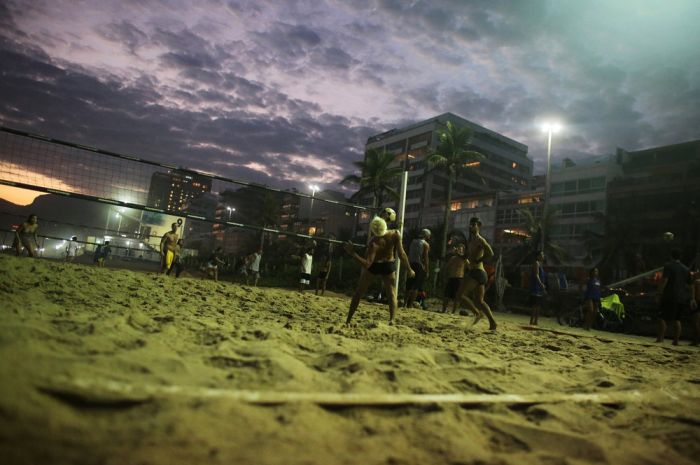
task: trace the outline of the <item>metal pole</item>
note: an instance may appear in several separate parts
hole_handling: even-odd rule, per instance
[[[549,127],[548,132],[547,159],[546,175],[545,184],[544,201],[544,205],[542,214],[542,218],[540,222],[541,230],[541,245],[540,249],[544,254],[545,242],[545,235],[544,220],[546,216],[549,205],[549,197],[551,173],[551,151],[552,129]]]
[[[408,171],[405,169],[403,172],[400,195],[400,199],[398,217],[398,230],[402,241],[403,239],[404,221],[405,211],[406,197],[407,187]],[[397,261],[395,281],[395,287],[398,297],[398,291],[400,271],[400,260],[397,256]]]

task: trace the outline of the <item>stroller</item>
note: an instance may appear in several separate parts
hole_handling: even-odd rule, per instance
[[[594,324],[597,329],[612,331],[620,331],[624,324],[625,311],[624,306],[617,294],[613,293],[608,296],[601,298],[600,305],[597,309],[597,313]],[[577,307],[572,311],[562,316],[561,320],[563,324],[573,327],[582,327],[584,323],[585,308],[582,300]]]

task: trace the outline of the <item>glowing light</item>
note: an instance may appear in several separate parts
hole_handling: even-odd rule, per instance
[[[544,132],[553,133],[553,134],[558,132],[562,129],[562,125],[560,123],[551,121],[543,123],[542,128]]]
[[[477,161],[473,161],[473,162],[466,163],[463,165],[464,167],[473,168],[479,167],[481,163]]]

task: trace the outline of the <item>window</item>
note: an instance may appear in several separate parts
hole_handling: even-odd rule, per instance
[[[598,177],[596,178],[592,178],[591,181],[591,189],[596,190],[600,190],[604,189],[605,185],[605,177]]]

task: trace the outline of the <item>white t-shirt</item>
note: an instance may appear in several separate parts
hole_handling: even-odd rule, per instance
[[[71,241],[68,243],[67,250],[67,255],[73,257],[77,256],[77,252],[80,247],[79,243],[75,241]]]
[[[312,266],[312,260],[313,258],[311,254],[306,253],[302,256],[301,261],[301,271],[302,273],[311,274]]]
[[[259,268],[262,254],[257,252],[253,254],[253,259],[250,266],[250,270],[254,272],[259,272]]]

